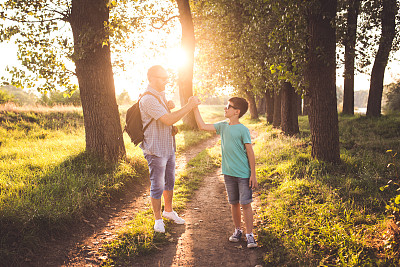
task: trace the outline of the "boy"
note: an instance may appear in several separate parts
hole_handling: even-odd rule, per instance
[[[228,104],[224,109],[224,116],[229,120],[211,124],[205,124],[197,107],[193,109],[194,113],[199,129],[209,131],[216,131],[221,137],[222,161],[222,172],[224,175],[225,184],[228,196],[228,200],[231,205],[232,216],[235,227],[235,231],[229,239],[232,242],[239,242],[243,233],[241,229],[241,208],[242,206],[244,220],[246,229],[247,247],[252,248],[258,247],[252,232],[253,228],[253,213],[251,205],[252,199],[252,190],[258,187],[255,171],[255,159],[254,152],[252,148],[250,133],[247,127],[246,127],[238,121],[248,110],[248,104],[245,99],[238,97],[233,97],[229,99]]]

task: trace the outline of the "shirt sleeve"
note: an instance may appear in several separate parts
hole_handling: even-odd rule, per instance
[[[251,144],[252,143],[251,140],[251,136],[248,128],[246,127],[242,127],[244,128],[243,131],[243,142],[244,144],[249,143]]]
[[[214,127],[216,131],[216,132],[219,136],[221,133],[221,129],[224,122],[225,121],[221,121],[221,122],[214,123]]]
[[[159,101],[153,96],[149,95],[144,95],[140,101],[140,106],[144,109],[140,109],[151,117],[157,120],[164,115],[168,113],[165,107],[161,105]]]

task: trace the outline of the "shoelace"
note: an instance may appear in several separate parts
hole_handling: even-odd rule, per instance
[[[255,243],[255,241],[254,236],[251,235],[247,237],[248,241],[248,243]]]

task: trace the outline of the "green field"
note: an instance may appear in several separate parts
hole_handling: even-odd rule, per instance
[[[124,134],[125,145],[127,150],[128,162],[122,161],[115,165],[107,164],[85,153],[85,144],[82,111],[56,108],[52,109],[26,110],[6,110],[0,111],[0,143],[0,258],[12,262],[27,251],[37,247],[37,243],[69,228],[76,220],[81,218],[92,209],[109,202],[112,197],[118,195],[132,183],[140,183],[142,177],[147,175],[147,166],[140,148],[133,145],[126,134]],[[178,151],[182,151],[195,144],[211,136],[211,133],[189,131],[178,124],[180,132],[177,136],[177,143]],[[214,113],[215,107],[203,108],[206,117],[210,120],[217,120],[222,119],[220,112],[218,116]],[[124,126],[125,110],[121,110],[121,121]]]
[[[283,136],[279,130],[267,125],[263,117],[258,121],[251,121],[245,116],[243,123],[258,133],[257,138],[253,140],[257,161],[257,175],[260,185],[257,194],[261,200],[261,209],[256,221],[257,235],[260,244],[265,248],[264,262],[268,266],[300,266],[398,266],[399,235],[392,231],[398,217],[399,200],[395,199],[398,193],[399,172],[400,130],[400,115],[393,114],[374,119],[363,116],[339,116],[340,127],[341,163],[335,165],[313,160],[310,155],[311,147],[307,117],[299,117],[301,135],[294,137]],[[0,258],[7,263],[13,264],[25,253],[37,247],[37,243],[65,231],[91,209],[108,203],[130,185],[139,182],[141,177],[147,174],[147,166],[140,149],[130,143],[125,133],[124,137],[129,161],[110,165],[84,153],[85,144],[82,113],[78,110],[70,111],[25,111],[0,111],[0,148]],[[120,237],[106,248],[116,261],[147,252],[160,242],[160,236],[154,236],[151,226],[151,214],[143,212],[121,233]],[[200,183],[201,176],[219,165],[220,151],[213,149],[202,152],[189,163],[190,168],[178,176],[175,200],[176,209],[182,209]],[[177,137],[178,154],[201,141],[210,137],[210,133],[189,131],[179,124],[180,132]],[[201,111],[206,122],[214,122],[222,119],[223,106],[202,106]],[[124,244],[128,239],[141,241],[134,251],[129,251]],[[124,109],[120,116],[124,117]]]

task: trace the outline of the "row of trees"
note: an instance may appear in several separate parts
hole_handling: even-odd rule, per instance
[[[375,51],[375,58],[371,74],[371,85],[368,99],[367,116],[380,116],[383,87],[383,79],[390,52],[398,48],[398,37],[396,27],[398,28],[398,3],[394,0],[376,1],[372,0],[322,1],[230,1],[226,0],[206,1],[196,1],[195,8],[198,42],[203,61],[199,61],[199,68],[206,72],[201,78],[208,78],[210,83],[219,84],[228,82],[236,88],[237,92],[247,97],[251,106],[255,106],[254,96],[266,94],[266,111],[268,121],[281,128],[286,134],[294,134],[298,132],[297,114],[300,95],[303,99],[305,111],[309,118],[313,146],[312,153],[316,158],[333,162],[339,161],[338,128],[335,85],[336,65],[336,47],[343,47],[345,71],[344,75],[345,83],[343,101],[343,113],[354,114],[354,75],[356,70],[363,71],[369,65]],[[257,108],[250,108],[252,118],[258,118]],[[362,59],[356,64],[356,56]],[[205,54],[214,54],[210,59]]]
[[[177,0],[175,12],[165,2],[149,1],[153,5],[148,6],[142,1],[66,0],[47,1],[9,0],[0,4],[0,17],[8,23],[0,25],[0,41],[8,40],[14,36],[19,44],[19,59],[26,70],[11,69],[14,84],[21,85],[24,81],[28,85],[47,90],[55,84],[66,86],[72,91],[78,89],[72,82],[74,76],[78,81],[85,123],[86,149],[108,160],[115,161],[125,154],[115,93],[111,55],[118,60],[121,49],[129,50],[131,45],[125,40],[131,40],[130,36],[139,34],[140,18],[154,14],[152,8],[165,9],[160,18],[153,18],[164,25],[178,15],[182,28],[182,45],[188,52],[190,64],[194,64],[195,39],[199,50],[195,67],[196,81],[201,81],[203,87],[229,84],[234,87],[249,100],[251,117],[257,118],[255,95],[266,95],[267,118],[272,116],[274,122],[279,119],[282,130],[290,134],[298,133],[297,116],[297,107],[300,95],[304,97],[305,106],[308,110],[313,145],[312,153],[315,158],[332,162],[339,161],[338,123],[336,103],[336,57],[337,37],[342,36],[350,50],[347,54],[354,55],[357,50],[353,42],[354,29],[359,24],[350,18],[350,14],[364,12],[366,19],[365,33],[359,42],[367,44],[371,32],[380,24],[382,31],[375,63],[372,72],[369,109],[368,115],[376,116],[380,115],[380,106],[376,107],[373,103],[381,102],[380,85],[394,36],[393,23],[397,10],[396,0],[342,0],[323,0],[303,1],[237,0],[193,1],[191,7],[188,0]],[[193,67],[179,71],[179,81],[181,104],[185,103],[192,94]],[[193,116],[187,116],[185,123],[195,126]],[[74,69],[68,68],[68,60],[73,63]],[[342,14],[349,14],[348,18],[340,20]],[[32,72],[34,77],[27,76]]]

